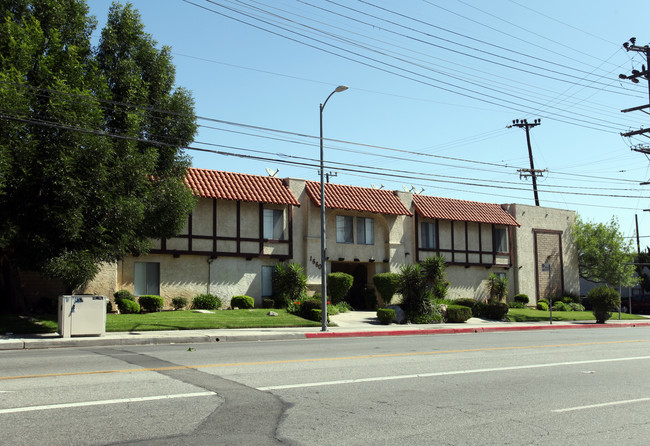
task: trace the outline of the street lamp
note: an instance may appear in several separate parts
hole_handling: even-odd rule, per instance
[[[326,230],[325,207],[324,162],[323,135],[323,111],[328,101],[334,93],[346,91],[349,87],[341,85],[332,91],[326,99],[320,106],[320,187],[321,221],[321,283],[322,305],[322,331],[327,331],[327,288],[326,281],[327,277],[326,266]]]

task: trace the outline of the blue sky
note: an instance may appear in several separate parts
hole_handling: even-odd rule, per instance
[[[617,77],[647,63],[641,53],[626,52],[621,44],[634,35],[639,46],[650,43],[647,19],[650,15],[650,4],[642,2],[631,6],[606,0],[526,2],[522,0],[408,0],[401,2],[377,0],[294,1],[290,0],[228,1],[134,0],[147,30],[160,44],[171,46],[177,71],[177,84],[192,91],[201,128],[192,147],[213,150],[221,154],[189,150],[195,167],[265,175],[265,169],[279,170],[278,176],[318,180],[319,105],[341,83],[350,89],[332,96],[324,111],[326,172],[337,172],[331,182],[399,190],[413,188],[427,195],[488,202],[534,204],[531,179],[520,178],[518,170],[530,168],[524,130],[506,127],[514,119],[543,120],[531,132],[535,168],[548,170],[538,180],[540,205],[575,210],[585,219],[604,223],[617,216],[625,236],[635,236],[634,215],[638,214],[642,250],[650,243],[650,198],[650,186],[638,185],[650,178],[649,162],[644,155],[629,148],[637,144],[650,145],[649,137],[623,138],[619,133],[650,126],[650,115],[639,111],[623,114],[620,110],[649,103],[648,83],[644,80],[636,85]],[[89,0],[91,12],[100,21],[92,43],[97,44],[111,1]]]

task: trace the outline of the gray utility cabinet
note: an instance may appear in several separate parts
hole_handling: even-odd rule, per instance
[[[59,296],[58,309],[58,331],[61,337],[82,336],[100,336],[105,334],[107,299],[105,296],[90,295],[64,295]]]

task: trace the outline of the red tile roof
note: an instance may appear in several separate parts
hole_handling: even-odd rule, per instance
[[[411,216],[412,214],[404,205],[396,194],[392,191],[328,183],[325,186],[325,202],[327,208],[350,210],[382,214]],[[317,206],[321,206],[320,195],[320,182],[306,181],[306,191],[312,202]]]
[[[282,179],[278,178],[228,172],[194,168],[190,168],[187,173],[185,181],[195,195],[201,197],[250,202],[291,205],[300,206],[299,202],[287,186],[285,186]]]
[[[520,226],[513,217],[497,204],[443,198],[413,194],[413,200],[416,212],[424,218],[485,223],[515,226]]]

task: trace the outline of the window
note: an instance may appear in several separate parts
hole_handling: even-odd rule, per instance
[[[136,296],[145,295],[160,295],[160,264],[156,262],[135,262],[134,269],[134,293]]]
[[[374,220],[371,218],[357,217],[357,244],[363,244],[370,245],[374,244]]]
[[[436,223],[430,222],[421,222],[421,248],[430,249],[436,249]]]
[[[337,240],[338,243],[354,243],[353,234],[353,216],[347,216],[337,215],[336,218]]]
[[[285,240],[284,231],[284,211],[277,209],[264,209],[263,216],[263,238],[274,240]]]
[[[494,248],[495,252],[500,253],[505,253],[509,252],[508,243],[508,232],[506,227],[494,227],[493,234]]]
[[[272,296],[273,292],[272,287],[272,276],[274,268],[273,266],[262,266],[262,297],[268,297]]]

